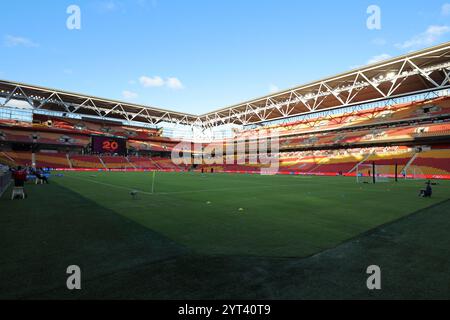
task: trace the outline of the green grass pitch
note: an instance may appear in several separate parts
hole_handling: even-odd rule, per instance
[[[424,182],[381,183],[376,185],[357,184],[353,178],[285,176],[237,175],[218,174],[206,175],[187,173],[157,173],[155,180],[155,194],[151,195],[153,173],[70,173],[56,183],[92,201],[165,236],[200,253],[210,254],[292,257],[304,257],[335,246],[363,232],[444,200],[450,195],[450,184],[445,183],[430,201],[416,196]],[[137,200],[133,201],[129,193],[132,189],[140,191]]]
[[[0,254],[3,258],[3,276],[9,275],[0,293],[0,297],[66,297],[66,292],[55,283],[64,283],[65,272],[58,273],[53,270],[64,270],[66,265],[81,264],[92,283],[100,281],[101,285],[81,293],[89,297],[114,297],[181,298],[268,298],[347,297],[360,291],[352,288],[319,289],[325,285],[289,289],[289,280],[299,276],[305,277],[302,281],[315,278],[301,273],[293,275],[292,264],[311,263],[311,259],[332,259],[312,268],[330,276],[334,273],[324,267],[324,263],[336,264],[337,256],[353,273],[357,267],[359,277],[364,277],[364,263],[370,263],[373,257],[364,256],[376,246],[379,261],[387,261],[387,256],[393,257],[391,263],[402,256],[403,251],[393,254],[399,247],[388,241],[380,251],[381,242],[371,239],[361,257],[352,257],[354,250],[346,254],[336,254],[356,238],[360,246],[367,232],[392,223],[404,225],[412,213],[445,204],[437,215],[449,210],[450,182],[440,181],[431,200],[417,197],[419,189],[424,186],[424,181],[406,181],[372,184],[357,184],[355,178],[335,177],[282,176],[180,173],[157,173],[152,193],[152,172],[69,172],[60,177],[52,177],[50,185],[27,185],[29,196],[26,201],[9,201],[9,191],[0,200],[2,242],[10,245],[1,247]],[[411,232],[409,241],[415,241],[421,230],[428,230],[427,236],[439,235],[439,224],[443,227],[449,224],[448,213],[445,221],[424,221],[392,233],[393,238]],[[218,281],[216,292],[209,288],[192,288],[191,281]],[[431,254],[436,241],[423,235],[420,243],[431,247],[423,251]],[[225,286],[227,278],[241,279],[242,288]],[[113,274],[112,289],[98,278]],[[450,241],[448,234],[438,249],[447,252]],[[443,267],[448,267],[448,257],[435,260]],[[139,287],[143,278],[151,282],[146,288]],[[127,287],[123,281],[135,283],[140,289]],[[264,282],[264,288],[255,289],[255,282]],[[129,193],[133,191],[139,192],[135,200]],[[279,272],[277,280],[267,278]],[[430,258],[418,256],[419,262]],[[200,270],[205,270],[206,274],[199,275]],[[357,263],[363,256],[365,262]]]
[[[97,204],[136,222],[198,252],[208,254],[295,257],[304,257],[335,246],[363,232],[444,200],[450,195],[450,185],[446,182],[430,201],[416,196],[423,182],[380,183],[376,185],[357,184],[353,178],[284,176],[238,175],[217,174],[213,176],[188,173],[156,173],[155,188],[151,195],[153,173],[67,173],[63,179],[53,179],[61,188],[62,198],[67,189]],[[134,190],[138,191],[137,200],[133,200],[129,193]]]

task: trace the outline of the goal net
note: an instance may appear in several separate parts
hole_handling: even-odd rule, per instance
[[[395,174],[396,166],[394,165],[381,165],[365,164],[361,164],[357,166],[356,173],[357,183],[370,183],[387,182],[394,178],[395,178],[396,172]]]
[[[426,176],[421,167],[417,166],[409,166],[407,169],[402,171],[402,176],[406,179],[425,179]]]

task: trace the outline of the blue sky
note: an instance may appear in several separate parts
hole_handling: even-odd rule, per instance
[[[291,0],[129,0],[42,0],[38,1],[16,0],[2,3],[2,18],[0,22],[0,79],[17,81],[198,114],[267,94],[271,91],[284,89],[363,65],[371,61],[398,55],[450,40],[450,1],[372,0],[311,1]],[[70,30],[66,28],[67,7],[73,4],[81,8],[81,30]],[[366,26],[368,5],[378,5],[381,9],[381,30],[369,30]]]

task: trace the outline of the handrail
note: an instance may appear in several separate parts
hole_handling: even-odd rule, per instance
[[[9,172],[0,172],[0,198],[3,194],[8,188],[12,180],[11,177],[11,172],[7,171]]]

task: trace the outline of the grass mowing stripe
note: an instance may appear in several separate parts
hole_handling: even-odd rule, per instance
[[[247,188],[239,188],[235,187],[231,188],[210,189],[198,190],[185,191],[169,192],[154,192],[156,193],[147,192],[137,189],[106,183],[101,182],[89,179],[82,178],[70,176],[70,178],[98,184],[125,190],[130,191],[137,190],[139,193],[153,196],[158,195],[173,195],[182,194],[205,193],[213,192],[236,191],[240,191],[257,189],[261,189],[274,188],[274,185],[254,186]],[[284,185],[276,185],[277,188],[286,187],[297,187],[302,185],[290,184]]]
[[[138,190],[131,188],[120,186],[108,183],[105,183],[89,179],[82,178],[70,176],[68,177],[70,178],[79,180],[93,183],[101,185],[115,188],[124,190],[131,191],[135,190],[143,194],[151,195],[155,195],[154,194],[139,190]]]
[[[158,173],[156,196],[146,197],[151,187],[151,173],[125,173],[103,172],[90,179],[89,173],[69,173],[57,182],[97,203],[198,252],[208,254],[226,254],[251,256],[302,257],[327,249],[366,231],[448,198],[450,192],[448,182],[440,182],[441,186],[436,186],[433,199],[417,198],[418,190],[423,187],[423,181],[409,181],[371,185],[358,185],[354,178],[241,175],[212,175],[164,173]],[[128,193],[121,190],[144,190],[140,199],[133,201]]]

